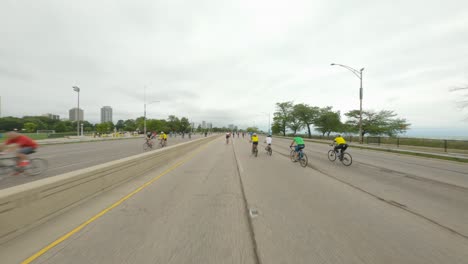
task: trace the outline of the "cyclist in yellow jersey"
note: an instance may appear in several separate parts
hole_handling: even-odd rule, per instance
[[[252,153],[253,151],[255,150],[253,149],[258,147],[259,139],[256,133],[253,133],[252,138],[251,136],[252,146]]]
[[[166,135],[163,131],[161,132],[159,137],[160,141],[164,141],[164,145],[168,144],[167,143],[167,133]]]
[[[344,151],[348,148],[348,144],[347,144],[345,139],[340,135],[337,135],[334,140],[335,147],[334,148],[335,152],[338,152],[338,150],[341,150],[339,158],[342,159],[342,155]]]

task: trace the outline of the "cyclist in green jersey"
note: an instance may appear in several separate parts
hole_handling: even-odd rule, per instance
[[[295,152],[296,150],[295,156],[296,161],[298,159],[299,151],[300,150],[304,149],[305,147],[304,141],[302,137],[296,136],[295,136],[290,146],[291,147],[293,147],[295,143]]]

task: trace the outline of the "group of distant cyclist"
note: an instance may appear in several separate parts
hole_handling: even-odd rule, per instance
[[[6,133],[6,141],[2,144],[0,144],[0,154],[3,154],[7,152],[14,152],[17,160],[17,165],[19,168],[28,166],[29,162],[28,155],[36,152],[38,145],[35,141],[28,137],[14,131]],[[333,143],[334,147],[334,153],[338,153],[339,160],[343,160],[343,154],[348,147],[345,139],[341,135],[337,135],[334,139]],[[304,139],[299,136],[295,136],[289,146],[295,150],[296,160],[301,157],[299,155],[305,147]],[[167,141],[168,135],[161,131],[159,135],[155,132],[148,132],[146,135],[147,144],[152,144],[152,140],[158,137],[161,145],[163,147],[167,145]],[[252,144],[252,153],[258,150],[259,138],[257,133],[248,133],[248,135]],[[246,132],[239,132],[235,133],[228,132],[226,135],[226,143],[229,144],[229,139],[237,134],[238,138],[242,135],[244,139]],[[267,145],[265,149],[271,154],[271,149],[273,140],[271,135],[267,135],[265,142]]]
[[[153,143],[153,141],[152,140],[158,137],[158,134],[154,131],[148,131],[146,134],[146,144],[152,147]],[[160,146],[163,147],[167,145],[167,134],[165,134],[162,130],[159,135],[159,138]]]
[[[334,152],[339,154],[338,156],[341,161],[343,158],[343,154],[348,147],[346,140],[338,133],[334,139],[332,146],[334,146]],[[295,159],[298,160],[300,154],[305,147],[305,143],[303,138],[299,136],[294,136],[294,137],[290,145],[291,148],[294,148],[295,152]],[[251,144],[252,142],[252,153],[255,153],[258,147],[259,139],[257,133],[249,133],[250,139]],[[272,141],[272,135],[269,133],[265,139],[265,142],[267,145],[265,149],[268,151],[271,151]],[[236,132],[227,132],[225,138],[226,136],[226,144],[229,144],[229,140],[231,137],[234,138],[236,134]],[[244,137],[244,132],[242,132],[242,137]],[[239,137],[239,132],[237,132],[238,137]]]

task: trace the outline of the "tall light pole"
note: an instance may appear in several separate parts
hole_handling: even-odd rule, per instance
[[[77,92],[78,96],[78,101],[76,114],[77,128],[77,136],[80,136],[80,122],[79,113],[80,107],[79,109],[80,88],[78,86],[74,86],[72,87],[75,92]]]
[[[359,94],[360,100],[360,107],[359,126],[359,132],[360,144],[364,143],[363,142],[362,129],[362,109],[363,91],[362,82],[363,76],[363,72],[364,68],[361,68],[359,71],[351,67],[345,65],[332,63],[331,66],[339,66],[349,70],[350,71],[356,76],[360,79],[360,90]]]

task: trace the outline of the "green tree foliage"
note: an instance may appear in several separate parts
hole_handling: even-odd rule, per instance
[[[294,105],[292,115],[296,117],[298,121],[302,123],[303,126],[307,127],[308,131],[308,135],[310,139],[311,136],[311,127],[316,121],[319,116],[320,112],[320,111],[319,107],[313,107],[306,104],[296,104],[298,105]]]
[[[36,132],[37,130],[38,125],[35,123],[31,122],[28,122],[24,123],[23,127],[27,132],[32,133]]]
[[[292,113],[291,114],[289,118],[289,122],[287,123],[287,127],[292,131],[295,136],[297,132],[297,131],[302,129],[304,126],[304,125],[298,117]]]
[[[333,111],[331,106],[323,108],[320,108],[318,115],[314,123],[316,129],[324,135],[326,134],[329,136],[331,132],[338,132],[342,130],[342,124],[341,120],[340,111]]]
[[[248,132],[256,133],[260,131],[259,130],[257,127],[249,127],[245,130]]]
[[[132,119],[129,119],[124,121],[124,125],[123,130],[125,131],[129,131],[131,132],[136,131],[137,128],[136,121]]]
[[[176,132],[180,131],[181,126],[180,119],[177,117],[173,115],[170,115],[168,118],[168,127],[170,131],[172,131]]]
[[[115,127],[118,131],[122,131],[124,129],[125,125],[125,121],[123,120],[118,120],[115,126]]]
[[[405,132],[409,128],[410,124],[405,120],[407,119],[397,118],[397,114],[390,110],[382,110],[378,112],[372,111],[363,111],[362,116],[362,136],[367,134],[374,135],[381,135],[396,136],[397,134]],[[349,118],[346,124],[355,132],[359,131],[359,110],[353,110],[346,113],[345,115]]]
[[[0,118],[0,131],[12,131],[15,129],[21,130],[23,127],[24,121],[20,118],[13,117],[9,116],[11,117],[6,117]]]
[[[291,114],[293,110],[293,102],[289,101],[288,102],[276,103],[276,111],[274,114],[272,127],[274,127],[280,131],[283,135],[284,137],[286,134],[286,129],[287,129],[290,122],[291,116]]]
[[[188,118],[184,117],[183,116],[180,120],[180,125],[179,123],[180,129],[180,131],[183,132],[189,132],[190,130],[190,124]]]

